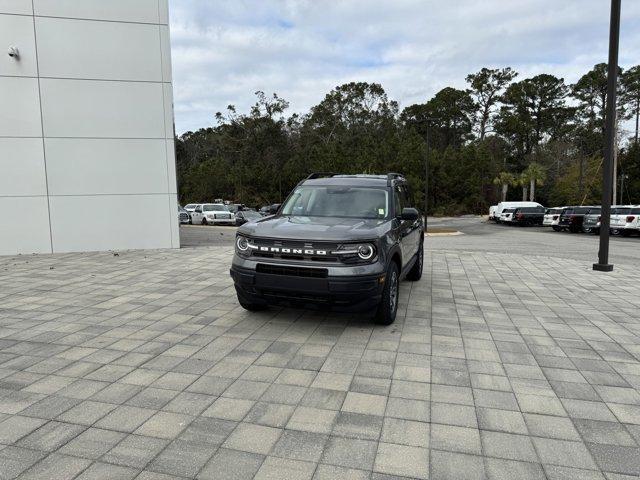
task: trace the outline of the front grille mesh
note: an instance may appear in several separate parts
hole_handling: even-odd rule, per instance
[[[262,264],[258,263],[255,270],[260,273],[301,277],[312,278],[327,278],[328,274],[328,270],[326,269],[302,267],[274,265],[270,264]]]

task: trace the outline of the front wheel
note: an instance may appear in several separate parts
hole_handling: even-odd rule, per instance
[[[203,226],[207,226],[208,224],[208,222],[206,218],[203,218],[201,223]]]
[[[583,232],[587,234],[589,234],[593,233],[593,229],[588,227],[583,227]]]
[[[554,226],[556,225],[552,226],[552,229],[557,232],[563,231],[562,230],[562,228],[558,226]]]
[[[376,324],[389,325],[395,321],[397,312],[399,291],[399,271],[396,263],[392,261],[389,266],[386,273],[382,296],[382,299],[378,307],[375,317]]]
[[[421,278],[423,270],[424,247],[423,242],[421,242],[418,251],[416,255],[416,260],[410,271],[407,273],[406,278],[411,281],[417,281]]]

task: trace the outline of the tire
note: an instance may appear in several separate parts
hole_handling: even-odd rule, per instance
[[[395,321],[397,312],[399,288],[399,271],[395,262],[391,261],[387,269],[383,291],[382,298],[375,315],[375,322],[382,325],[390,325]]]
[[[206,218],[203,218],[201,223],[203,226],[207,226],[208,224],[208,222]]]
[[[591,234],[593,233],[593,229],[588,227],[583,227],[583,232],[587,234]]]
[[[562,230],[562,228],[558,226],[554,225],[553,224],[552,229],[557,232],[563,231]]]
[[[416,255],[416,260],[411,270],[407,273],[406,278],[411,281],[416,281],[420,280],[423,271],[424,249],[424,242],[420,242],[419,249]]]
[[[610,234],[613,235],[618,235],[620,234],[620,230],[618,229],[610,229]]]

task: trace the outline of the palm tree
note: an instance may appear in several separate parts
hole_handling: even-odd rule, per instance
[[[500,185],[502,189],[502,202],[506,201],[509,186],[516,185],[516,180],[513,174],[503,171],[498,174],[498,176],[492,181],[496,185]]]
[[[543,185],[546,178],[546,168],[536,162],[532,162],[525,170],[522,175],[525,177],[529,184],[530,201],[534,201],[535,197],[535,191],[536,185]]]
[[[518,185],[522,187],[522,201],[527,201],[529,183],[529,179],[525,172],[523,172],[518,176],[517,183]]]

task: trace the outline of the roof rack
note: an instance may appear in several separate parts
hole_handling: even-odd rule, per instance
[[[315,179],[319,178],[332,177],[336,175],[335,173],[331,172],[314,172],[316,173],[312,173],[305,179],[308,180]]]
[[[399,178],[404,179],[404,175],[403,175],[399,173],[388,173],[387,176],[387,186],[392,186],[393,179],[394,180]]]

